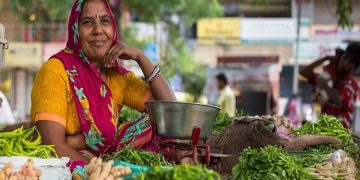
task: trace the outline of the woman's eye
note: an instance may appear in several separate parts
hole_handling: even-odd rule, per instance
[[[81,23],[85,25],[92,23],[91,22],[90,20],[86,20]]]
[[[105,24],[110,24],[112,22],[108,19],[102,19],[102,22]]]

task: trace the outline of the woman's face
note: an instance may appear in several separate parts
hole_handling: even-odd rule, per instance
[[[112,26],[112,21],[106,6],[102,0],[89,0],[91,1],[86,1],[82,9],[81,15],[79,21],[79,31],[81,47],[85,54],[88,59],[93,62],[98,62],[103,60],[111,47],[112,43],[112,39],[114,35],[114,30]]]
[[[342,56],[339,63],[339,69],[340,73],[345,73],[345,74],[349,72],[350,72],[356,68],[356,66],[355,61],[350,58],[354,58],[347,52],[345,52]]]

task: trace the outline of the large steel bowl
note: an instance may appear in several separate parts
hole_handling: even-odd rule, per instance
[[[182,102],[170,101],[151,101],[146,103],[146,107],[154,130],[158,135],[168,137],[172,137],[180,139],[191,139],[193,129],[197,127],[201,129],[200,138],[198,139],[207,140],[211,133],[212,132],[214,123],[220,108],[214,106],[206,105],[195,103]]]

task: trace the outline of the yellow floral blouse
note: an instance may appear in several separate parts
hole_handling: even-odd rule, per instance
[[[36,76],[32,91],[31,114],[30,114],[32,123],[43,120],[53,121],[58,123],[65,127],[66,133],[68,135],[76,134],[81,132],[80,126],[76,109],[67,74],[62,63],[59,59],[53,58],[46,62],[38,72]],[[137,77],[134,73],[122,74],[115,70],[111,70],[107,79],[107,82],[112,94],[113,111],[118,112],[123,105],[126,105],[141,112],[145,110],[144,102],[148,101],[151,97],[150,87],[141,79]]]

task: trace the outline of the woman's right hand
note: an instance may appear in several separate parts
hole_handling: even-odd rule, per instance
[[[104,60],[104,66],[108,68],[110,68],[114,66],[114,62],[115,64],[119,59],[119,58],[123,60],[133,60],[137,61],[138,60],[140,55],[142,55],[142,51],[134,47],[126,45],[125,43],[119,43],[111,47]]]

